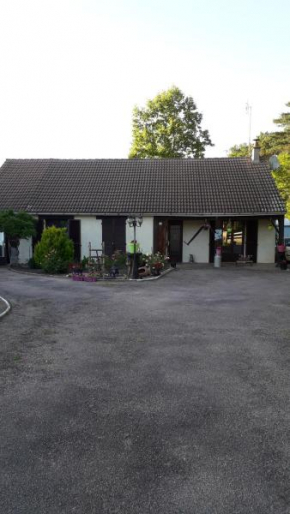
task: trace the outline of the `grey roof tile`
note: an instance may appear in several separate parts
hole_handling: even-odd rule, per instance
[[[40,159],[30,160],[8,159],[0,169],[0,209],[26,210],[33,213],[74,214],[109,214],[122,213],[203,215],[208,214],[250,214],[285,213],[285,206],[277,190],[269,168],[265,163],[255,164],[248,159],[217,158],[198,160],[191,159],[137,160],[120,159],[74,160]]]

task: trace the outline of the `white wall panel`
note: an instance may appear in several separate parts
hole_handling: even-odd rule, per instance
[[[273,228],[269,231],[268,227],[270,224],[270,220],[266,219],[259,219],[258,222],[258,240],[257,263],[275,263],[275,229]]]
[[[26,264],[32,256],[32,238],[28,238],[30,239],[21,239],[20,241],[19,250],[19,254],[18,259],[20,264]]]
[[[202,230],[190,245],[185,244],[184,242],[188,242],[198,230],[204,223],[204,219],[201,220],[184,220],[183,223],[183,262],[189,262],[190,254],[194,255],[193,256],[194,262],[201,263],[209,263],[209,252],[210,230]]]
[[[102,249],[102,221],[94,216],[80,216],[74,218],[80,220],[81,240],[81,258],[89,256],[89,241],[93,248]]]

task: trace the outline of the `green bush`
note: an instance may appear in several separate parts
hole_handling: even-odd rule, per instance
[[[65,228],[57,228],[53,226],[44,230],[42,234],[41,241],[35,246],[34,257],[35,263],[41,267],[46,273],[59,273],[67,271],[69,262],[73,261],[74,251],[73,243],[69,238]]]
[[[86,269],[87,268],[90,261],[89,257],[84,256],[82,260],[81,261],[81,265],[83,269]]]
[[[118,250],[116,250],[112,257],[106,256],[105,257],[104,263],[106,271],[110,270],[112,266],[115,266],[119,268],[124,268],[126,267],[127,259],[127,255],[124,253]]]
[[[36,262],[34,257],[31,257],[28,261],[28,267],[31,269],[40,269],[40,267]]]

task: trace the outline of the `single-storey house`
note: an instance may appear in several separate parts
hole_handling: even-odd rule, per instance
[[[254,261],[260,263],[274,263],[277,232],[282,242],[283,237],[285,206],[277,190],[268,165],[259,160],[259,148],[255,147],[252,159],[243,158],[167,159],[99,159],[79,160],[37,159],[30,160],[8,159],[0,169],[0,209],[26,210],[37,218],[37,236],[34,240],[20,241],[20,262],[26,262],[33,254],[33,247],[40,238],[44,228],[53,224],[60,227],[66,227],[75,247],[75,258],[80,259],[89,254],[89,243],[95,248],[101,248],[103,243],[107,256],[117,250],[126,251],[126,243],[133,240],[133,230],[126,221],[129,216],[136,215],[143,217],[142,227],[137,228],[137,239],[144,253],[159,252],[169,255],[178,262],[193,262],[204,263],[213,262],[216,245],[221,247],[223,261],[235,261],[239,255],[251,255]],[[0,234],[0,262],[7,263],[7,251],[4,234]]]

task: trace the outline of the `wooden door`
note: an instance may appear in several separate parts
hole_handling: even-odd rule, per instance
[[[116,250],[126,253],[126,217],[119,217],[104,217],[102,220],[102,238],[105,248],[105,255],[111,257]]]
[[[167,255],[168,241],[168,224],[167,219],[155,217],[157,218],[154,218],[154,253],[160,252],[163,255]]]
[[[169,224],[169,251],[170,259],[175,262],[182,262],[182,221],[170,221]]]

